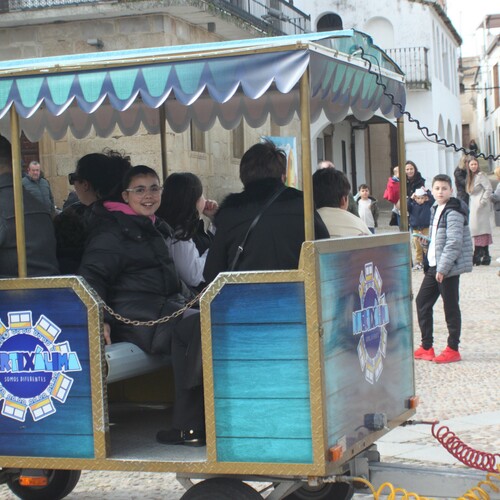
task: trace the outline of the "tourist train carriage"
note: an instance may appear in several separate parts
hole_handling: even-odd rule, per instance
[[[378,112],[392,120],[398,111],[359,55],[370,57],[388,91],[404,106],[404,85],[400,70],[366,35],[351,30],[325,33],[4,62],[0,64],[0,133],[12,140],[17,214],[22,213],[19,131],[35,142],[45,131],[57,140],[69,131],[78,138],[86,136],[92,126],[98,135],[106,135],[117,124],[125,134],[133,134],[142,123],[150,133],[163,133],[165,119],[176,133],[186,129],[192,119],[202,131],[209,129],[217,118],[225,128],[234,128],[242,118],[257,128],[270,116],[281,126],[297,115],[301,123],[300,152],[306,235],[298,270],[221,273],[201,298],[201,310],[207,446],[200,449],[160,445],[153,440],[157,429],[165,426],[168,413],[163,404],[140,405],[155,399],[155,387],[167,394],[169,358],[150,357],[128,343],[102,346],[102,302],[80,277],[27,278],[24,246],[19,245],[19,278],[0,280],[0,476],[19,497],[61,499],[75,487],[80,470],[116,470],[174,472],[187,488],[195,478],[207,479],[187,491],[186,498],[217,498],[218,487],[234,493],[234,498],[260,498],[258,492],[241,481],[272,482],[274,489],[268,498],[301,498],[313,488],[317,498],[350,498],[353,490],[349,482],[330,483],[333,477],[352,473],[353,458],[360,457],[381,436],[410,417],[415,412],[409,245],[407,233],[321,241],[314,241],[312,214],[310,124],[323,112],[333,124],[352,114],[362,122]],[[124,382],[112,382],[154,369],[161,370]],[[23,241],[22,217],[17,217],[19,241]],[[123,405],[124,399],[138,403]]]

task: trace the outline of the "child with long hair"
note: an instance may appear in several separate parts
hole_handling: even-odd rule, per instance
[[[167,245],[181,279],[190,287],[197,290],[203,289],[204,284],[203,271],[209,247],[213,237],[213,227],[206,231],[201,215],[207,216],[211,221],[218,208],[217,202],[205,199],[201,182],[197,176],[191,173],[171,173],[164,183],[161,203],[156,215],[164,219],[171,227],[173,231],[173,236],[167,239]]]

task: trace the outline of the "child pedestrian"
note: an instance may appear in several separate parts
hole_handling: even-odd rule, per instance
[[[399,166],[395,166],[392,170],[393,175],[388,179],[385,191],[383,197],[387,200],[393,203],[392,215],[390,225],[400,225],[400,189],[399,170]]]
[[[421,234],[425,236],[429,236],[429,229],[431,213],[431,208],[434,202],[434,199],[430,193],[424,188],[418,188],[411,196],[407,202],[409,218],[409,224],[413,235],[415,236]],[[416,261],[413,270],[419,270],[423,269],[424,258],[422,245],[420,243],[420,238],[416,237],[414,241],[416,250]]]
[[[468,223],[468,212],[466,206],[456,198],[452,197],[452,189],[451,178],[443,173],[434,177],[432,185],[432,193],[436,201],[431,209],[430,238],[427,251],[427,261],[425,267],[425,275],[416,299],[417,313],[422,341],[421,345],[414,353],[414,358],[441,363],[447,363],[460,361],[461,357],[458,349],[460,340],[461,328],[461,314],[459,306],[459,282],[460,274],[472,271],[472,240]],[[436,357],[433,346],[433,307],[440,295],[442,298],[448,331],[447,347]],[[426,246],[425,238],[421,238],[421,243]]]
[[[359,216],[365,223],[373,235],[375,232],[375,228],[378,227],[378,220],[379,212],[377,199],[371,196],[370,195],[370,187],[366,184],[361,184],[359,187],[359,191],[356,200],[358,207]]]

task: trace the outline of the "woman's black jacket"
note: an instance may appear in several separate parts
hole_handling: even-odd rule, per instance
[[[157,218],[154,224],[148,217],[128,215],[120,212],[109,212],[99,203],[95,203],[90,220],[90,231],[79,272],[86,279],[107,305],[122,316],[135,320],[154,320],[172,313],[184,305],[185,300],[181,293],[182,286],[164,240],[170,233],[170,228],[165,222]],[[109,315],[104,318],[111,326],[111,337],[113,342],[128,341],[137,345],[147,352],[170,352],[171,331],[175,321],[172,320],[165,324],[151,327],[143,326],[130,326],[114,320]]]

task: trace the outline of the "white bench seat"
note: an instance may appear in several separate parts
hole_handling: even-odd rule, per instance
[[[107,365],[107,373],[106,382],[111,383],[152,372],[162,367],[169,366],[172,358],[168,355],[154,354],[156,355],[146,353],[136,345],[129,342],[119,342],[105,346],[105,357]]]

